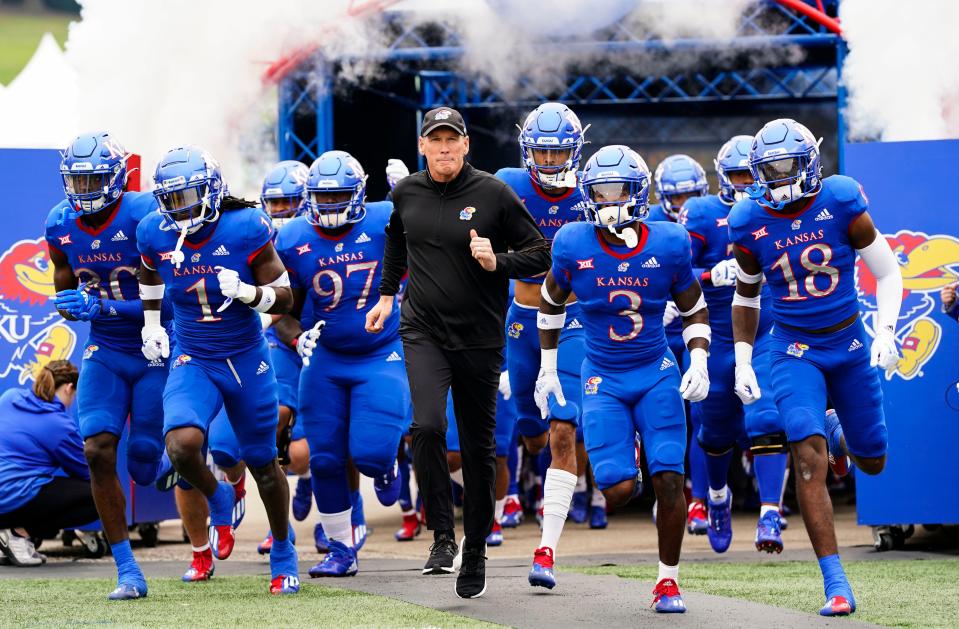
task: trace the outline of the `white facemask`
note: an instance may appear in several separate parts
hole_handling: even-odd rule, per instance
[[[346,224],[349,212],[349,208],[345,208],[342,212],[337,213],[317,212],[317,222],[320,227],[329,229],[333,229],[341,227]]]
[[[630,211],[635,203],[630,202],[622,205],[608,205],[596,210],[601,223],[605,225],[615,225],[624,223],[630,219]]]

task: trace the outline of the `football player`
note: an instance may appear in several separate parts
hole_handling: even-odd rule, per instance
[[[260,208],[229,196],[217,162],[201,148],[189,146],[170,150],[158,163],[154,178],[160,210],[140,222],[137,242],[141,253],[140,288],[144,308],[143,353],[149,360],[170,355],[168,333],[159,324],[159,305],[168,288],[172,302],[178,347],[163,396],[164,428],[168,452],[178,472],[210,501],[211,542],[216,558],[228,558],[235,543],[232,516],[236,495],[229,482],[218,482],[206,465],[201,450],[211,421],[224,406],[240,446],[240,455],[255,479],[275,537],[270,554],[271,576],[270,593],[291,594],[299,590],[297,556],[289,535],[289,491],[285,476],[277,461],[276,435],[278,398],[275,374],[258,313],[283,314],[293,305],[288,276],[272,244],[272,222]]]
[[[585,332],[586,358],[582,367],[582,419],[585,442],[597,484],[615,507],[629,502],[639,487],[635,435],[641,434],[658,503],[657,524],[660,558],[654,602],[657,612],[680,613],[687,610],[678,586],[678,566],[686,515],[683,481],[686,429],[683,399],[693,402],[705,399],[709,386],[706,357],[710,335],[706,305],[691,266],[689,234],[679,225],[662,222],[646,223],[651,175],[641,156],[624,145],[605,146],[588,160],[579,183],[586,203],[587,221],[563,226],[554,238],[552,265],[542,289],[538,323],[541,333],[541,368],[536,387],[536,402],[543,412],[564,404],[564,388],[557,374],[557,349],[559,333],[566,325],[565,301],[570,293],[578,295]],[[682,377],[663,330],[663,311],[671,297],[683,318],[685,339],[690,356],[690,367]],[[552,552],[545,562],[538,555],[534,570],[552,571]]]
[[[772,394],[782,417],[795,466],[798,497],[802,515],[823,574],[826,603],[819,612],[826,617],[854,613],[856,603],[839,558],[826,480],[827,460],[832,460],[834,472],[842,474],[849,458],[866,474],[879,474],[886,464],[887,436],[878,369],[891,369],[900,359],[894,333],[902,298],[902,276],[895,256],[869,216],[867,199],[860,184],[845,176],[822,177],[819,143],[805,126],[791,119],[777,119],[766,124],[754,137],[749,154],[749,166],[756,183],[749,191],[749,198],[736,202],[728,217],[728,227],[739,269],[732,316],[735,347],[735,390],[746,405]],[[772,294],[771,391],[760,388],[752,362],[759,324],[763,276]],[[853,269],[857,252],[877,280],[878,320],[871,344],[860,317]],[[824,414],[828,398],[836,409]]]

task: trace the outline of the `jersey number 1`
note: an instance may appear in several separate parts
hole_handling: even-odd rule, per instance
[[[208,296],[205,284],[206,278],[202,278],[188,287],[184,292],[196,292],[202,316],[202,317],[196,320],[199,322],[213,322],[222,320],[222,318],[214,315],[212,308],[208,300]]]

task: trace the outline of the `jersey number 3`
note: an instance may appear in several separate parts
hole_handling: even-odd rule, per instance
[[[627,342],[637,337],[643,328],[643,319],[642,315],[639,311],[642,304],[642,299],[640,295],[634,291],[622,290],[614,290],[609,293],[608,300],[611,304],[618,297],[626,297],[629,302],[629,307],[616,313],[629,319],[632,325],[631,330],[626,334],[621,334],[614,329],[613,325],[609,325],[609,336],[611,340],[619,342]]]

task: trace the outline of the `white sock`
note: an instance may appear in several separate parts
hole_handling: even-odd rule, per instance
[[[462,467],[454,472],[450,472],[451,479],[462,487],[465,487]]]
[[[404,510],[402,513],[403,516],[415,515],[416,511],[415,507],[408,510]]]
[[[575,491],[577,493],[585,492],[587,489],[587,480],[585,475],[581,475],[577,477],[577,481]]]
[[[310,480],[311,478],[311,470],[308,469],[305,473],[299,475],[299,478],[305,480]]]
[[[778,505],[762,504],[761,509],[760,517],[763,517],[767,513],[771,511],[774,512],[779,513]]]
[[[494,510],[494,518],[497,523],[501,522],[503,517],[506,500],[505,496],[503,499],[499,499],[495,501]]]
[[[658,577],[657,582],[658,582],[664,579],[671,579],[678,584],[678,580],[679,568],[678,564],[675,566],[669,566],[660,561],[658,565]]]
[[[595,507],[599,507],[606,508],[606,500],[605,496],[600,489],[594,487],[593,490],[591,500],[591,506]]]
[[[728,486],[724,485],[721,489],[715,490],[710,487],[708,491],[709,493],[709,501],[715,504],[725,502],[727,498]]]
[[[547,547],[553,549],[554,555],[558,544],[569,509],[577,479],[575,475],[560,469],[549,468],[547,472],[544,484],[543,515],[543,526],[540,547]]]
[[[338,513],[332,514],[320,513],[319,516],[323,529],[329,539],[338,541],[350,547],[353,546],[351,517],[352,507]]]
[[[200,547],[192,547],[192,551],[196,553],[200,553],[205,551],[210,548],[210,545],[208,541],[207,543]]]

